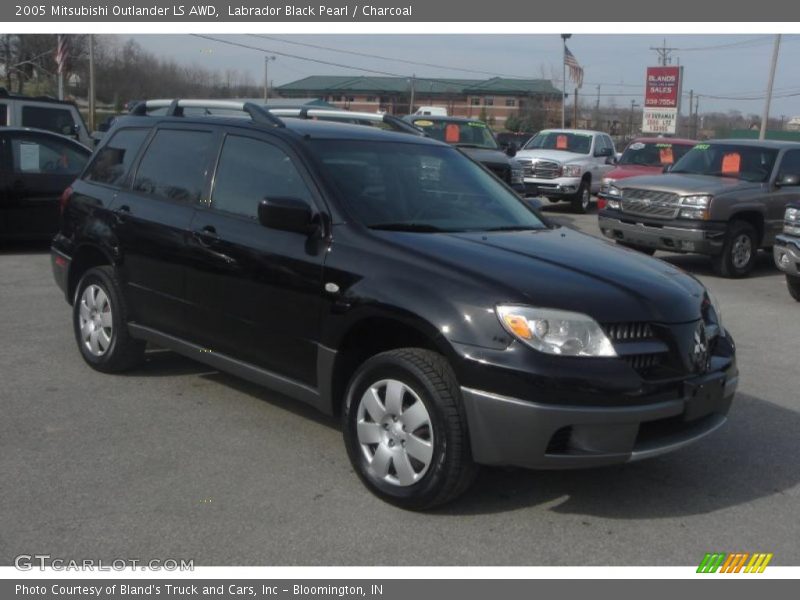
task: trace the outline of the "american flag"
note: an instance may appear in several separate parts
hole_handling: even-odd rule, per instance
[[[575,57],[565,45],[564,59],[564,63],[569,69],[570,77],[575,83],[578,88],[582,87],[583,76],[584,72],[582,68]]]
[[[55,56],[55,60],[57,65],[57,72],[63,75],[66,71],[70,45],[68,36],[64,35],[58,35],[57,47]]]

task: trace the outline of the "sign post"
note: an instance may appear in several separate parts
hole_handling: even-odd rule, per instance
[[[677,130],[677,123],[680,107],[682,67],[676,66],[647,67],[645,98],[643,113],[642,133],[674,135]]]

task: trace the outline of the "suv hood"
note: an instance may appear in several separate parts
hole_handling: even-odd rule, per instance
[[[763,183],[749,182],[727,177],[673,173],[657,175],[633,177],[626,179],[619,186],[623,188],[639,188],[657,191],[663,191],[681,194],[705,194],[718,195],[729,192],[761,188]]]
[[[545,159],[554,161],[562,164],[574,161],[587,159],[590,155],[559,150],[537,149],[525,149],[518,152],[516,157],[526,159]]]
[[[438,233],[374,232],[380,236],[430,260],[446,264],[451,268],[474,276],[475,280],[483,283],[490,303],[514,302],[573,311],[588,314],[600,323],[641,321],[667,323],[684,323],[699,319],[705,288],[693,277],[667,263],[563,227],[536,231],[508,232]]]
[[[466,147],[458,147],[459,150],[474,160],[481,163],[501,166],[510,164],[509,158],[504,152],[494,149]]]
[[[655,166],[633,165],[619,165],[605,175],[605,178],[617,180],[640,176],[662,174],[662,167]]]

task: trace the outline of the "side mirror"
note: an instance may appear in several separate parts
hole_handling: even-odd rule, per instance
[[[311,208],[308,203],[298,198],[288,197],[279,197],[275,198],[267,198],[261,201],[258,208],[258,218],[261,225],[268,228],[305,234],[309,235],[317,228]]]
[[[517,153],[518,149],[516,143],[514,142],[509,142],[506,147],[505,150],[506,155],[510,157],[515,157]]]
[[[782,174],[776,182],[776,186],[781,187],[787,187],[796,186],[800,185],[800,176],[793,174]]]
[[[606,164],[611,165],[616,165],[618,162],[615,156],[611,155],[609,156],[608,156],[605,162]]]

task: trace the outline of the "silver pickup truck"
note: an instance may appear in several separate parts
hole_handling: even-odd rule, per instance
[[[570,201],[577,212],[585,213],[590,207],[593,197],[599,190],[603,177],[616,165],[616,154],[613,142],[609,135],[602,132],[576,129],[555,129],[541,131],[524,145],[515,157],[522,165],[525,184],[530,194],[540,194],[555,202],[562,200]]]
[[[800,144],[791,142],[736,140],[721,140],[698,144],[686,154],[666,174],[629,178],[610,186],[604,195],[607,205],[599,214],[599,226],[603,234],[623,245],[652,254],[657,250],[710,255],[716,272],[724,277],[744,277],[754,268],[759,248],[770,249],[783,226],[784,211],[788,202],[800,199]]]

